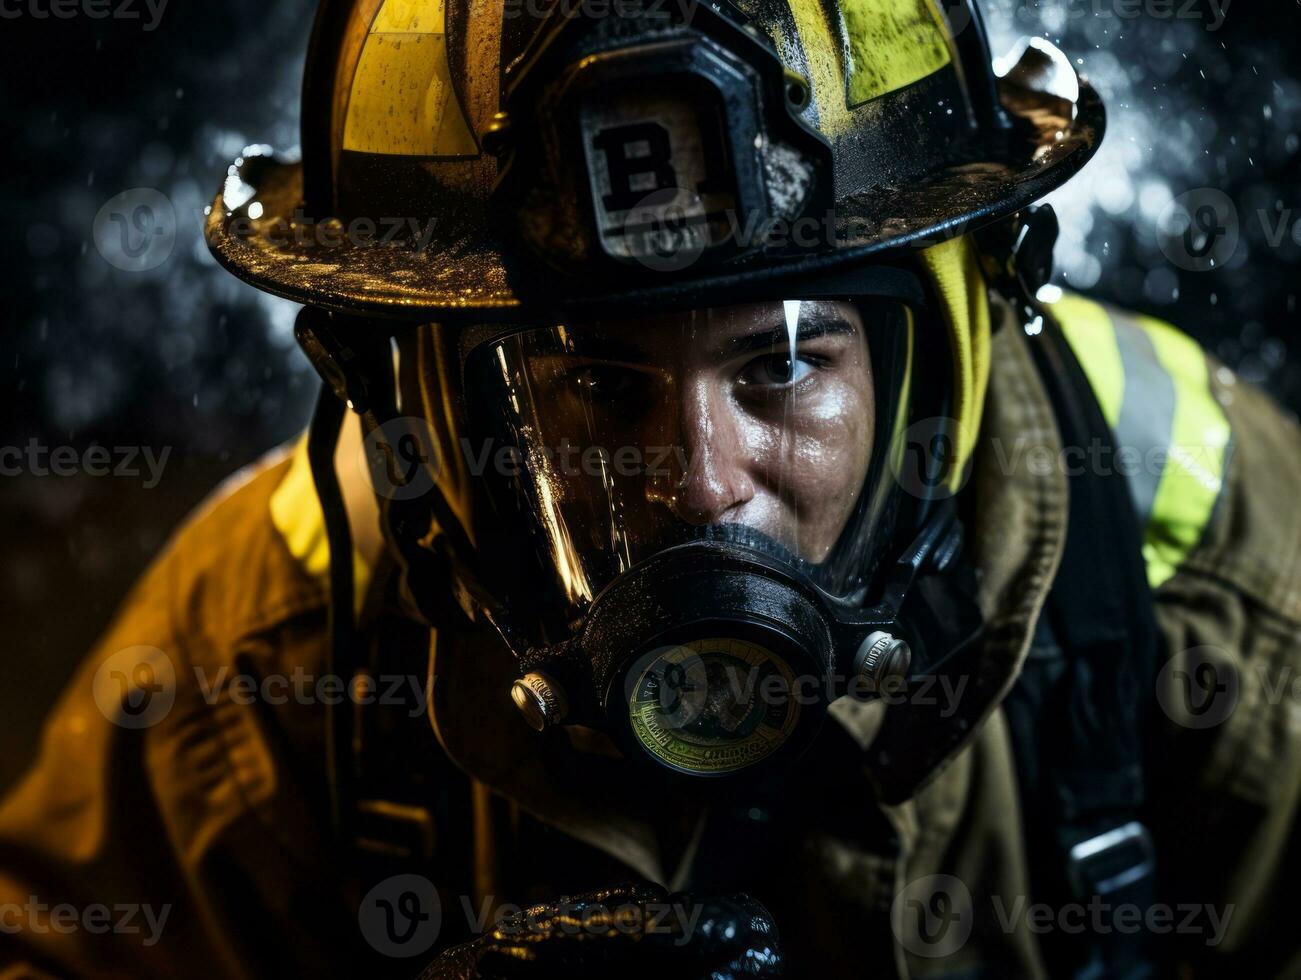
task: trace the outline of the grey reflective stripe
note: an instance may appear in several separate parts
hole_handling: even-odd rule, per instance
[[[1197,343],[1161,321],[1139,315],[1129,315],[1067,293],[1052,307],[1084,369],[1104,414],[1116,434],[1117,466],[1128,479],[1137,514],[1144,526],[1143,550],[1150,585],[1156,589],[1175,574],[1178,567],[1200,542],[1224,491],[1231,432],[1227,417],[1211,388],[1206,356]]]
[[[1130,448],[1140,456],[1129,472],[1129,482],[1141,529],[1148,525],[1166,463],[1166,450],[1171,444],[1175,416],[1177,395],[1174,380],[1162,365],[1150,337],[1140,324],[1124,313],[1107,308],[1113,323],[1124,372],[1124,393],[1116,428],[1117,452]]]

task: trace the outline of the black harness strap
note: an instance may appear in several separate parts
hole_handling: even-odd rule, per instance
[[[308,457],[314,484],[321,504],[330,557],[329,580],[331,599],[328,616],[330,638],[326,668],[327,676],[351,678],[357,639],[351,598],[354,590],[351,537],[335,466],[335,454],[346,413],[346,406],[332,391],[329,385],[322,385],[308,436]],[[327,702],[325,717],[326,770],[328,775],[332,825],[338,840],[346,840],[350,819],[352,761],[347,757],[349,737],[347,708]]]
[[[1056,414],[1065,453],[1070,495],[1068,533],[1061,567],[1046,604],[1027,664],[1005,706],[1015,745],[1036,900],[1082,906],[1086,928],[1076,936],[1057,930],[1042,937],[1052,976],[1140,978],[1155,975],[1155,966],[1144,929],[1118,931],[1114,917],[1118,907],[1133,905],[1144,913],[1155,902],[1155,862],[1151,838],[1143,822],[1149,715],[1162,645],[1141,550],[1141,532],[1126,478],[1114,467],[1115,442],[1084,373],[1056,324],[1050,320],[1031,346]]]

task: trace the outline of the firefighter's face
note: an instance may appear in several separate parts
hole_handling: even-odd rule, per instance
[[[861,315],[851,303],[803,301],[754,304],[571,327],[563,351],[535,355],[535,375],[549,380],[534,392],[549,402],[553,418],[569,416],[569,431],[591,430],[594,415],[606,440],[644,452],[644,461],[658,454],[663,465],[646,467],[638,506],[660,513],[646,518],[657,525],[667,516],[689,525],[741,524],[766,534],[808,561],[821,562],[838,540],[857,503],[871,458],[874,416],[873,379]]]

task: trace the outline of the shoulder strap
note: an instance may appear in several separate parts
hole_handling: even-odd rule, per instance
[[[1145,752],[1161,640],[1142,556],[1142,534],[1126,478],[1113,467],[1097,464],[1113,455],[1115,439],[1081,367],[1055,322],[1048,318],[1031,346],[1050,397],[1061,433],[1070,494],[1068,535],[1060,570],[1049,595],[1026,666],[1005,708],[1013,736],[1038,901],[1110,906],[1133,904],[1145,910],[1155,899],[1155,865],[1152,841],[1143,821]],[[1151,960],[1142,931],[1130,934],[1108,929],[1072,935],[1053,933],[1044,947],[1052,976],[1142,977],[1152,974]]]

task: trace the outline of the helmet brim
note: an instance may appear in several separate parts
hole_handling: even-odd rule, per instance
[[[697,275],[663,275],[604,289],[589,278],[569,283],[554,275],[537,276],[537,259],[482,229],[475,233],[427,229],[424,242],[384,241],[386,229],[376,227],[364,242],[336,227],[330,235],[319,234],[319,223],[304,233],[302,164],[257,156],[238,161],[224,187],[240,187],[241,206],[229,208],[224,188],[216,197],[205,221],[205,235],[218,262],[239,278],[273,295],[339,312],[424,321],[456,318],[505,319],[544,300],[548,307],[689,301],[698,296],[718,299],[831,271],[847,264],[940,243],[1020,211],[1065,183],[1093,157],[1105,133],[1105,109],[1095,89],[1081,78],[1076,102],[1000,81],[1000,96],[1017,137],[978,147],[920,180],[838,200],[834,218],[839,234],[828,235],[826,246],[786,257],[767,254]]]

